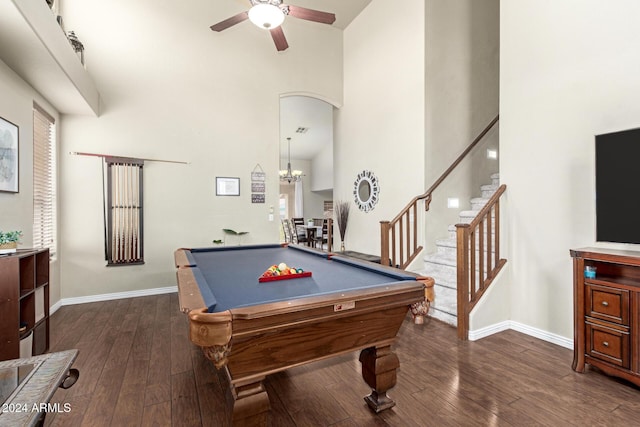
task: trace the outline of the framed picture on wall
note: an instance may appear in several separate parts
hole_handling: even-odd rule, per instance
[[[0,191],[18,193],[19,189],[19,130],[18,126],[0,117]]]
[[[216,196],[240,196],[240,178],[226,177],[216,177]]]

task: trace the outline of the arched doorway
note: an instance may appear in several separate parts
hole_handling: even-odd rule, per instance
[[[330,217],[333,198],[333,115],[335,105],[315,95],[295,93],[282,95],[280,99],[280,183],[279,212],[281,220],[299,217],[306,219]]]

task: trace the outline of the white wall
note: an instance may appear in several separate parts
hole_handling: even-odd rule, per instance
[[[33,105],[35,101],[59,122],[58,112],[31,87],[7,66],[4,62],[0,61],[0,116],[18,126],[19,130],[19,193],[0,192],[0,230],[4,231],[21,230],[23,234],[19,247],[28,248],[33,247]],[[53,305],[60,297],[59,264],[55,259],[50,266],[50,300]]]
[[[33,106],[33,101],[36,94],[34,90],[8,67],[5,63],[0,61],[0,116],[18,126],[19,130],[19,148],[18,152],[19,160],[19,193],[0,192],[0,230],[4,231],[19,230],[23,231],[22,246],[31,247],[33,240]]]
[[[334,185],[333,178],[333,137],[330,142],[324,146],[322,150],[312,159],[311,166],[311,185],[313,191],[321,191],[332,190]],[[331,118],[331,123],[333,123],[333,112],[330,110]],[[334,108],[329,105],[330,109]]]
[[[505,213],[508,223],[508,253],[511,293],[511,317],[515,321],[568,338],[572,338],[572,266],[569,249],[595,244],[594,173],[594,135],[640,126],[640,51],[637,44],[640,39],[640,2],[633,0],[606,2],[598,0],[519,0],[501,2],[501,92],[500,162],[501,178],[508,184]]]
[[[85,46],[87,67],[100,91],[104,103],[101,118],[65,117],[62,129],[63,140],[61,164],[61,233],[64,237],[61,247],[63,298],[162,287],[176,284],[172,254],[177,247],[209,246],[213,239],[222,238],[222,228],[249,231],[242,244],[278,241],[279,221],[268,222],[269,206],[278,207],[279,129],[279,98],[282,93],[298,92],[315,93],[330,99],[342,100],[342,32],[337,28],[288,18],[283,26],[290,48],[278,54],[269,34],[246,21],[221,33],[211,32],[209,25],[247,9],[247,5],[237,2],[215,2],[200,0],[189,2],[128,1],[66,0],[62,5],[67,30],[74,30]],[[99,159],[66,155],[70,150],[138,157],[188,161],[188,166],[148,162],[144,166],[145,216],[145,266],[107,269],[103,260],[101,168]],[[250,173],[258,163],[267,174],[265,204],[250,204]],[[214,186],[215,176],[241,177],[241,197],[215,197]]]
[[[344,104],[335,117],[334,172],[334,200],[345,200],[351,202],[350,217],[345,238],[347,249],[373,254],[380,253],[380,220],[393,218],[411,198],[423,191],[424,169],[424,2],[416,0],[404,1],[402,7],[391,7],[387,1],[373,0],[344,32]],[[373,211],[366,213],[359,211],[353,202],[353,182],[361,170],[371,170],[377,177],[380,184],[379,202]]]
[[[499,105],[499,0],[431,0],[426,2],[425,19],[426,61],[425,80],[426,96],[425,165],[425,190],[429,188],[498,113]],[[426,215],[426,247],[428,252],[435,250],[435,238],[447,238],[447,226],[459,222],[459,211],[470,209],[470,198],[480,196],[480,185],[489,184],[491,174],[498,171],[498,161],[486,159],[486,148],[498,149],[498,132],[496,127],[436,190],[429,211]],[[448,197],[460,199],[460,210],[447,208]]]

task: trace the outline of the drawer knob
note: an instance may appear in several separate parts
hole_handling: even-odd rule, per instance
[[[605,341],[602,343],[604,347],[608,347],[609,345],[610,344],[606,341]]]
[[[609,305],[610,304],[606,301],[603,301],[602,304],[604,307],[608,307]]]

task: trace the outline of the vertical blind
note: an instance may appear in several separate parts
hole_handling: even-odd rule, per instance
[[[51,256],[55,255],[56,243],[56,157],[55,134],[55,119],[40,107],[34,103],[33,114],[33,203],[34,207],[33,226],[33,245],[37,248],[49,248]]]
[[[127,265],[144,263],[143,250],[143,202],[142,170],[144,162],[138,159],[111,157],[105,157],[106,167],[105,187],[106,255],[107,265]]]

